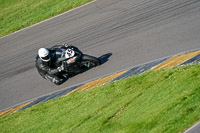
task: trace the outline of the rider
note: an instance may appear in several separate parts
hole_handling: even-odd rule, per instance
[[[35,65],[40,75],[45,79],[49,80],[54,83],[54,84],[59,85],[66,81],[68,79],[61,74],[61,73],[64,69],[66,64],[64,64],[64,61],[60,61],[57,59],[62,59],[63,55],[65,57],[67,56],[62,54],[66,53],[64,51],[70,47],[77,48],[73,46],[69,46],[64,44],[62,45],[57,45],[50,48],[40,48],[38,51],[38,55],[36,56]],[[74,54],[73,52],[72,54]]]

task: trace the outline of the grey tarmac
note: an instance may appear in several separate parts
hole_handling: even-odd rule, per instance
[[[122,70],[157,59],[176,54],[181,52],[199,48],[200,46],[200,0],[122,0],[97,0],[87,5],[31,27],[5,37],[0,38],[0,110],[3,110],[13,106],[37,97],[88,81],[117,71]],[[101,58],[105,55],[109,57],[102,65],[80,74],[73,77],[59,87],[41,78],[34,67],[34,59],[40,47],[50,47],[56,44],[61,44],[63,43],[68,43],[76,46],[85,53]]]

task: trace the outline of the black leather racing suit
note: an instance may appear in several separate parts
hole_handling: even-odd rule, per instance
[[[65,49],[68,48],[62,45],[57,45],[53,47],[48,49],[50,53],[50,59],[51,57],[50,61],[46,62],[42,61],[37,54],[37,57],[36,55],[35,65],[40,75],[44,78],[51,81],[52,82],[57,85],[59,85],[63,83],[63,82],[68,79],[66,79],[61,75],[58,69],[61,65],[61,63],[58,63],[56,62],[59,57],[60,55],[61,57],[62,51],[63,50]]]

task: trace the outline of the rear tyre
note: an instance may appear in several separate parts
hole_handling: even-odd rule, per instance
[[[90,67],[95,67],[101,64],[100,60],[98,58],[88,55],[84,55],[86,54],[82,55],[82,64],[85,66],[89,68]]]

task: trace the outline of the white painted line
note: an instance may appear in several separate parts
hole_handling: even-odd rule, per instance
[[[86,6],[97,1],[98,0],[94,0],[85,4],[72,9],[65,12],[52,17],[44,20],[42,21],[27,27],[22,29],[9,34],[2,37],[0,37],[0,39],[4,38],[19,32],[33,27],[40,24],[50,20],[58,17],[71,12],[75,10]]]
[[[200,125],[200,122],[197,123],[190,128],[185,131],[184,133],[188,133],[194,128],[199,125]]]

